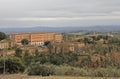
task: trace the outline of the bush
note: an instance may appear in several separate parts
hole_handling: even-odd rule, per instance
[[[15,50],[15,54],[17,57],[21,57],[22,55],[22,49],[18,48]]]
[[[94,70],[90,70],[91,73],[90,76],[101,77],[120,77],[120,69],[114,68],[98,68]]]
[[[32,64],[28,70],[28,75],[39,75],[43,76],[56,75],[63,75],[76,76],[81,76],[87,74],[87,71],[82,69],[68,66],[63,66],[49,65],[42,65],[38,63],[34,64]]]
[[[38,75],[47,76],[52,75],[63,76],[67,75],[68,76],[80,76],[87,77],[85,76],[96,77],[120,77],[120,69],[114,68],[100,68],[94,69],[84,68],[80,68],[68,66],[59,65],[61,66],[53,65],[42,65],[38,63],[37,64],[33,64],[28,70],[28,74],[31,75]]]
[[[57,65],[61,65],[65,63],[65,64],[74,65],[73,63],[77,61],[78,61],[78,55],[74,52],[69,52],[64,54],[58,53],[54,53],[50,55],[49,56],[49,60],[51,64]]]
[[[11,74],[15,73],[24,72],[25,68],[24,64],[20,58],[16,57],[6,57],[5,60],[5,69],[6,73],[10,73]],[[3,73],[4,67],[3,68],[4,64],[4,58],[2,58],[4,57],[0,58],[0,73]]]
[[[68,66],[56,66],[55,69],[55,75],[62,75],[75,76],[84,76],[88,75],[88,74],[87,70],[74,67]]]
[[[38,63],[36,64],[32,64],[28,70],[28,75],[37,75],[46,76],[53,75],[54,74],[54,70],[51,66],[43,65],[42,65]]]
[[[80,68],[68,66],[55,66],[55,72],[54,70],[55,75],[60,75],[65,76],[63,75],[74,76],[82,76],[87,77],[85,76],[96,77],[120,77],[120,69],[114,68],[100,68],[94,69],[84,68]]]
[[[59,56],[61,55],[59,54],[54,53],[49,56],[50,63],[55,65],[59,65],[63,64],[63,56]]]

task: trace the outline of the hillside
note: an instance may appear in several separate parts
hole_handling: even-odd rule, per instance
[[[83,30],[92,31],[104,32],[111,31],[120,31],[120,26],[94,26],[80,27],[72,27],[74,26],[70,27],[69,26],[67,27],[50,27],[36,26],[38,27],[26,28],[19,28],[21,27],[17,28],[0,28],[0,31],[7,33],[18,32],[35,32],[39,31],[44,32],[66,32],[79,31]]]

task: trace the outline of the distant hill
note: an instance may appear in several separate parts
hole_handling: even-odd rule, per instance
[[[46,27],[38,26],[40,27],[36,26],[38,27],[26,28],[0,28],[0,31],[7,33],[20,32],[71,32],[84,30],[89,31],[96,31],[101,32],[114,31],[120,31],[120,26],[94,26],[80,27],[72,27],[74,26],[70,27]]]

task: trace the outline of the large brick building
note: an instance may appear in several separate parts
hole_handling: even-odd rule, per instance
[[[62,40],[62,34],[58,33],[60,34],[56,33],[48,33],[44,32],[46,33],[36,32],[32,32],[34,33],[30,32],[28,33],[15,33],[10,35],[10,39],[14,41],[15,41],[15,43],[20,45],[21,43],[22,38],[23,39],[27,39],[30,43],[31,45],[40,46],[44,45],[44,42],[48,41],[61,42]]]

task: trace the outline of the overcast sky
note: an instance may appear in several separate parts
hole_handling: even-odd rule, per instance
[[[52,26],[56,27],[61,26],[85,26],[104,25],[120,25],[120,0],[0,0],[0,28],[3,27],[25,27],[44,26]]]

